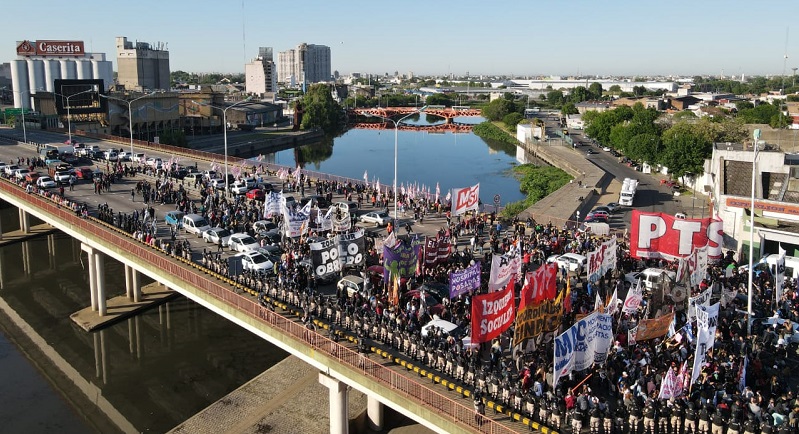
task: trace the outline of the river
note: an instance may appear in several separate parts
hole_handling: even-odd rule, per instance
[[[499,143],[488,143],[473,133],[431,133],[412,131],[399,131],[397,135],[397,147],[398,185],[416,184],[425,186],[434,194],[437,182],[443,198],[449,189],[465,187],[480,183],[480,197],[483,203],[491,204],[495,195],[499,193],[502,204],[523,199],[524,195],[519,190],[519,183],[512,173],[512,169],[516,164],[516,146]],[[370,130],[352,129],[340,136],[315,144],[279,152],[269,157],[276,163],[293,167],[300,166],[308,169],[362,180],[366,171],[370,183],[380,182],[381,188],[392,185],[394,172],[394,130]],[[409,123],[422,125],[436,123],[434,116],[425,116],[430,119],[409,118]],[[459,118],[458,121],[475,121],[481,118]]]

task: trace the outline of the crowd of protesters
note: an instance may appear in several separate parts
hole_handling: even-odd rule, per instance
[[[646,294],[637,313],[614,315],[615,338],[606,363],[583,372],[573,372],[553,386],[553,336],[573,325],[576,317],[594,311],[596,294],[606,301],[615,289],[621,297],[632,283],[624,278],[628,273],[648,267],[675,269],[677,263],[661,260],[644,262],[630,257],[624,241],[619,240],[617,267],[595,282],[585,282],[585,268],[575,273],[563,268],[558,277],[558,291],[565,291],[567,279],[573,291],[559,329],[512,348],[513,326],[490,344],[468,345],[459,336],[434,327],[422,334],[423,327],[436,317],[453,323],[469,334],[472,296],[486,292],[492,255],[516,251],[523,259],[523,272],[534,270],[553,255],[571,252],[587,255],[605,239],[570,228],[532,221],[502,221],[492,214],[472,213],[462,216],[450,216],[444,198],[400,192],[396,199],[405,217],[420,222],[435,215],[439,238],[450,240],[453,250],[446,260],[421,266],[418,273],[401,282],[403,295],[397,304],[391,301],[390,286],[382,274],[369,272],[366,267],[380,263],[381,251],[370,243],[367,263],[356,271],[368,282],[364,292],[338,291],[336,296],[323,296],[310,264],[309,238],[322,234],[317,227],[299,239],[284,238],[276,243],[281,249],[280,261],[268,273],[244,272],[236,279],[271,299],[301,307],[308,327],[318,318],[331,324],[331,337],[338,339],[341,331],[357,334],[361,348],[369,341],[381,344],[425,364],[474,390],[476,412],[485,412],[484,400],[490,399],[558,431],[602,433],[741,434],[796,432],[799,424],[799,402],[796,395],[796,348],[793,324],[799,321],[794,283],[789,278],[781,300],[775,300],[773,275],[763,271],[755,277],[755,313],[749,334],[746,312],[746,272],[740,270],[731,253],[711,265],[701,284],[687,290],[691,296],[713,287],[713,301],[722,299],[714,349],[708,353],[696,383],[685,385],[683,396],[664,400],[657,397],[667,370],[690,366],[695,352],[688,337],[696,331],[686,315],[685,302],[667,302],[662,309],[676,311],[676,328],[685,333],[629,344],[628,332],[638,321],[651,316],[652,294]],[[193,256],[188,242],[176,242],[176,228],[170,228],[170,236],[160,238],[154,205],[174,205],[176,210],[203,214],[212,225],[257,236],[253,223],[264,219],[262,202],[228,194],[199,179],[190,191],[184,183],[148,165],[115,163],[94,183],[97,194],[130,176],[136,182],[131,191],[132,212],[115,212],[106,205],[100,206],[95,216],[145,243],[159,246],[171,254],[192,258],[218,274],[229,273],[223,253],[204,249]],[[300,193],[313,192],[331,201],[336,195],[367,208],[385,209],[395,199],[392,191],[354,182],[315,180],[289,173],[281,177],[282,188]],[[475,261],[483,261],[481,290],[451,299],[439,293],[425,293],[436,284],[447,286],[449,273],[466,268]],[[69,200],[64,193],[40,189],[21,179],[18,184],[86,217],[89,207]],[[41,168],[41,159],[19,159],[18,163]],[[412,242],[415,236],[409,223],[403,242]],[[275,175],[255,166],[251,169],[258,176]],[[762,322],[769,317],[785,320],[773,326]],[[155,180],[134,177],[140,173],[156,176]],[[279,225],[280,215],[272,218]]]

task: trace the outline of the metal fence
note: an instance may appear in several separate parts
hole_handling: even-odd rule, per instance
[[[0,183],[0,191],[30,204],[51,217],[71,226],[73,230],[80,232],[106,245],[116,247],[142,260],[150,266],[164,271],[198,291],[205,292],[218,300],[243,312],[289,337],[333,359],[348,369],[418,402],[451,420],[483,433],[515,433],[513,429],[485,416],[477,415],[472,408],[439,393],[409,376],[403,375],[344,346],[284,316],[265,308],[250,297],[235,293],[229,285],[223,285],[219,279],[201,272],[194,266],[166,256],[159,250],[139,242],[130,237],[87,219],[78,217],[75,212],[39,195],[27,193],[16,184],[7,181]]]

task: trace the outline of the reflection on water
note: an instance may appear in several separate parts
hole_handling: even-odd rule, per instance
[[[4,326],[0,338],[0,372],[7,378],[14,378],[15,389],[0,388],[0,399],[4,404],[0,417],[1,421],[14,414],[19,432],[42,432],[42,427],[57,425],[62,432],[105,432],[109,417],[117,430],[132,426],[139,432],[165,432],[283,359],[285,353],[241,328],[183,297],[95,333],[87,333],[72,323],[70,314],[90,304],[88,276],[84,269],[86,258],[81,259],[80,244],[63,234],[58,234],[0,248],[0,304],[10,309],[42,339],[77,373],[70,388],[56,388],[47,367],[53,363],[49,360],[27,360],[35,351],[7,344],[17,340],[14,331]],[[108,297],[125,294],[123,265],[109,258],[105,261]],[[86,394],[76,388],[82,384],[98,394],[88,399],[98,406],[84,404]],[[17,210],[2,209],[2,223],[12,222]],[[104,402],[114,410],[110,416],[98,417]],[[2,325],[14,320],[2,314]],[[18,387],[37,393],[17,393]]]
[[[500,194],[503,203],[523,199],[524,195],[519,191],[519,183],[510,170],[516,164],[516,147],[502,143],[488,143],[473,134],[433,133],[410,131],[398,131],[398,185],[418,184],[426,186],[434,193],[437,182],[440,186],[443,197],[449,189],[481,183],[480,195],[483,203],[492,203],[495,194]],[[277,164],[293,167],[299,167],[361,180],[366,171],[370,182],[380,181],[382,186],[391,186],[394,174],[394,130],[369,130],[353,129],[327,142],[279,152],[270,157]],[[408,118],[411,124],[418,115]],[[419,120],[418,124],[428,124]]]

